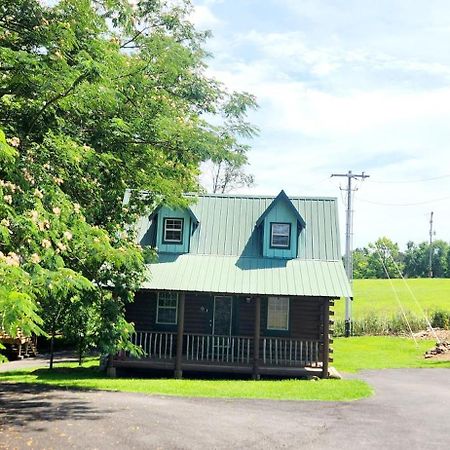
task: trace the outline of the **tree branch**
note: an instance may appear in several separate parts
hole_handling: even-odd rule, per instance
[[[67,90],[57,95],[45,103],[32,120],[28,129],[26,135],[29,135],[32,130],[38,119],[45,111],[48,107],[59,100],[68,96],[82,81],[88,77],[89,73],[84,73],[78,76],[78,77]]]

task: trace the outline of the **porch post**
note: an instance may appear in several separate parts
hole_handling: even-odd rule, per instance
[[[179,294],[178,305],[178,324],[177,329],[176,352],[176,356],[174,378],[182,378],[182,355],[183,345],[184,323],[185,297],[185,293],[183,292]]]
[[[329,307],[330,307],[328,297],[323,302],[323,361],[322,378],[328,378],[329,356]]]
[[[261,298],[256,296],[255,301],[255,308],[254,331],[254,349],[253,368],[252,379],[256,380],[260,379],[259,368],[259,361],[260,339],[261,313]]]

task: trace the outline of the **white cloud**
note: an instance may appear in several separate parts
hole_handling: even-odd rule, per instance
[[[209,0],[201,4],[195,5],[193,11],[190,16],[191,22],[199,29],[211,29],[218,26],[223,22],[211,11],[210,5],[214,4],[214,1]]]
[[[450,195],[450,178],[426,182],[413,181],[450,173],[450,60],[441,43],[450,40],[450,28],[438,25],[443,19],[436,18],[425,26],[432,29],[422,35],[421,10],[412,8],[402,17],[389,14],[389,2],[366,13],[361,10],[353,16],[333,2],[304,1],[299,16],[308,18],[295,29],[278,30],[261,29],[233,31],[232,24],[226,24],[211,45],[215,58],[209,72],[233,89],[249,91],[255,94],[261,107],[250,119],[261,128],[261,134],[253,143],[253,149],[249,155],[251,172],[255,174],[257,185],[250,192],[276,194],[283,187],[290,195],[327,195],[340,197],[339,180],[328,178],[332,172],[367,171],[372,177],[361,185],[355,197],[355,245],[364,245],[382,235],[389,236],[403,245],[409,240],[421,241],[426,239],[429,211],[434,210],[439,238],[449,240],[450,213],[449,200],[434,201]],[[385,33],[381,10],[396,24],[395,36]],[[350,2],[348,9],[359,8],[359,2]],[[353,27],[349,26],[349,20],[362,19]],[[380,183],[384,181],[412,181],[407,183]],[[343,204],[341,204],[341,230],[343,226]],[[292,1],[291,8],[301,3]]]

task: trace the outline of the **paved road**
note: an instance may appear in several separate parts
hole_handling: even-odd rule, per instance
[[[375,387],[376,395],[369,399],[343,403],[254,400],[188,399],[123,393],[59,390],[42,386],[0,384],[0,448],[70,449],[214,449],[273,449],[277,448],[336,449],[448,449],[450,440],[450,369],[398,369],[365,372],[360,375]]]

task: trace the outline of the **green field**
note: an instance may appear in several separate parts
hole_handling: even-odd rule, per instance
[[[428,313],[438,310],[450,311],[450,279],[410,279],[405,281],[418,300],[419,306],[414,300],[403,280],[395,279],[392,283],[404,309],[412,314],[421,316],[421,307]],[[366,317],[373,314],[380,316],[390,316],[394,314],[400,313],[400,308],[390,281],[378,279],[376,280],[371,279],[369,280],[354,280],[353,291],[354,289],[353,316],[356,319]],[[335,302],[335,308],[336,318],[343,318],[344,314],[345,300],[340,300]]]

